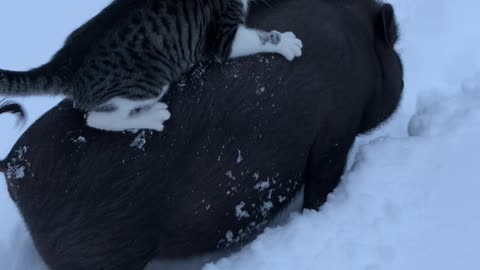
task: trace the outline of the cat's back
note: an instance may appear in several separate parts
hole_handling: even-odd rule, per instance
[[[70,34],[66,40],[64,46],[55,54],[50,63],[53,66],[61,66],[68,65],[72,68],[80,64],[82,58],[89,49],[99,43],[101,39],[108,37],[110,33],[127,24],[130,17],[134,14],[142,11],[155,2],[161,3],[166,2],[173,1],[175,0],[114,0],[98,14]]]

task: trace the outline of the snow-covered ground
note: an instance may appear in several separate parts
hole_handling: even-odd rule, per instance
[[[351,155],[352,162],[340,185],[321,210],[292,215],[287,224],[269,229],[250,245],[238,253],[205,266],[204,270],[221,270],[345,269],[386,270],[403,269],[480,269],[480,231],[480,195],[480,175],[478,168],[480,145],[480,23],[480,3],[476,0],[390,0],[395,6],[402,33],[401,41],[398,47],[404,60],[406,81],[405,94],[400,110],[390,122],[371,135],[360,138]],[[16,27],[1,27],[0,59],[2,67],[24,69],[43,62],[61,45],[64,36],[82,21],[98,11],[109,0],[81,2],[57,0],[49,0],[48,8],[42,1],[22,0],[5,0],[0,11],[0,25],[12,25]],[[9,200],[4,181],[0,179],[0,254],[0,270],[44,269],[35,254],[13,204]],[[22,131],[13,131],[6,127],[13,126],[13,118],[2,116],[0,120],[1,131],[0,157],[4,157]],[[31,121],[59,100],[34,98],[22,100],[29,110]],[[56,34],[44,38],[46,32]],[[58,26],[57,21],[66,22]]]

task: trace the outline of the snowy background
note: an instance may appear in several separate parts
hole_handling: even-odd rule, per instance
[[[480,195],[479,153],[480,149],[480,52],[480,2],[476,0],[391,0],[395,7],[402,34],[398,47],[405,64],[405,92],[400,110],[391,121],[373,134],[359,138],[351,156],[351,164],[340,185],[321,210],[292,215],[287,224],[269,229],[250,245],[237,254],[205,266],[203,270],[282,270],[333,269],[337,270],[452,269],[480,269]],[[27,69],[45,62],[61,46],[64,39],[71,31],[100,10],[109,0],[72,1],[58,0],[39,1],[27,0],[2,0],[0,6],[0,49],[1,69]],[[0,270],[37,270],[44,269],[34,251],[16,210],[8,196],[3,177],[0,177],[0,253]],[[14,118],[3,114],[0,118],[0,159],[6,155],[23,130],[13,130]],[[30,123],[55,104],[59,99],[32,98],[20,100],[28,109]]]

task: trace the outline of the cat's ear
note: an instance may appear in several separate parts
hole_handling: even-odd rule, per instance
[[[383,4],[377,16],[377,20],[376,29],[377,35],[380,35],[380,38],[385,42],[387,46],[393,47],[399,38],[397,22],[396,21],[393,7],[389,4]]]

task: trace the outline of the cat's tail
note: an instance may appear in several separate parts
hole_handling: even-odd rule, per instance
[[[17,117],[17,125],[22,124],[23,125],[26,121],[26,115],[25,111],[21,105],[4,99],[3,99],[1,100],[0,101],[0,114],[7,113],[11,113],[16,115]]]
[[[64,94],[64,89],[61,77],[56,75],[50,75],[52,74],[47,66],[43,66],[38,68],[27,71],[9,71],[0,69],[0,96],[21,96],[44,95],[59,95]]]

